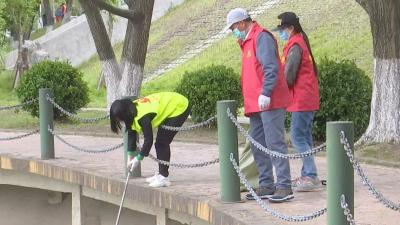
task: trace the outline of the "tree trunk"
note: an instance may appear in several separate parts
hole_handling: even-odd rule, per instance
[[[396,0],[378,1],[372,0],[356,0],[366,10],[370,17],[371,30],[373,37],[374,58],[375,63],[373,83],[373,92],[371,106],[370,122],[366,132],[359,140],[357,144],[368,144],[385,142],[386,143],[400,143],[400,51],[400,2]]]
[[[45,13],[46,26],[53,25],[54,23],[54,19],[53,14],[52,7],[50,3],[50,0],[43,0],[43,5]]]
[[[13,84],[13,89],[17,88],[17,87],[19,84],[23,74],[28,68],[29,70],[28,54],[28,50],[27,48],[23,48],[23,41],[24,41],[22,33],[20,29],[20,35],[18,43],[18,55],[15,67],[15,72]]]
[[[102,70],[104,74],[107,90],[107,104],[109,108],[111,104],[116,98],[117,100],[120,96],[117,90],[118,86],[121,76],[118,64],[109,38],[102,18],[99,10],[95,4],[90,0],[80,0],[81,5],[85,13],[95,44],[102,66]]]
[[[139,96],[141,84],[143,79],[143,73],[147,49],[150,28],[153,9],[154,4],[154,0],[127,0],[126,2],[131,10],[142,12],[144,19],[142,23],[133,23],[129,20],[125,38],[121,60],[121,65],[122,77],[118,89],[121,96]]]
[[[73,0],[67,0],[66,3],[66,9],[67,9],[63,17],[62,22],[64,24],[70,21],[71,19],[71,12]]]
[[[113,15],[109,12],[108,11],[107,29],[107,33],[110,40],[112,40],[113,31],[114,19]],[[98,81],[97,88],[97,90],[101,90],[99,89],[105,84],[105,80],[103,71],[101,71]]]

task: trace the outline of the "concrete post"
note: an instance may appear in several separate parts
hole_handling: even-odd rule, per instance
[[[75,225],[82,225],[82,210],[81,203],[82,189],[80,185],[77,186],[73,188],[75,189],[72,192],[72,223],[70,224]]]
[[[327,143],[327,162],[328,166],[327,187],[328,198],[327,201],[328,214],[327,212],[328,225],[348,225],[349,223],[344,215],[343,210],[340,203],[341,195],[344,194],[348,203],[350,211],[354,216],[354,172],[351,164],[343,146],[340,141],[340,135],[341,131],[345,132],[348,141],[353,150],[354,136],[354,126],[352,122],[327,122],[327,129],[326,137]]]
[[[53,93],[51,89],[45,88],[41,88],[39,91],[39,107],[40,127],[40,131],[41,153],[41,159],[54,159],[55,156],[54,151],[54,137],[48,130],[48,128],[54,129],[53,122],[53,105],[47,100],[47,96],[53,99]]]
[[[168,225],[168,210],[164,208],[161,208],[156,210],[156,225]]]
[[[237,202],[241,201],[240,194],[240,183],[239,178],[230,160],[230,154],[233,153],[234,158],[238,163],[238,144],[237,129],[230,119],[227,114],[228,107],[235,117],[236,119],[236,102],[232,100],[228,100],[226,101],[217,101],[217,114],[218,136],[220,167],[221,193],[221,200],[224,202]]]

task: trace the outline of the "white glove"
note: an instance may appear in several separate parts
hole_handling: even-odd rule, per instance
[[[135,168],[139,165],[140,162],[141,161],[136,158],[138,157],[134,157],[132,160],[128,160],[127,165],[127,167],[130,169],[131,173],[134,169]]]
[[[264,110],[268,108],[270,104],[270,100],[271,101],[270,97],[268,97],[264,95],[259,95],[258,100],[259,109],[262,110]]]

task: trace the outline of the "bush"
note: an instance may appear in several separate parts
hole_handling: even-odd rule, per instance
[[[38,98],[40,88],[49,88],[53,90],[55,101],[62,107],[68,111],[74,113],[89,102],[88,93],[88,88],[86,82],[83,81],[81,72],[66,62],[56,61],[44,61],[34,65],[24,74],[20,84],[17,89],[17,95],[21,102],[24,102],[33,99]],[[39,104],[31,104],[23,107],[27,111],[34,117],[39,117]],[[54,118],[59,119],[66,116],[58,110],[54,110]]]
[[[356,65],[353,61],[345,60],[337,62],[327,59],[323,59],[319,64],[319,80],[320,100],[321,102],[320,109],[315,115],[313,126],[313,135],[316,140],[325,140],[326,128],[326,122],[331,121],[353,121],[355,130],[355,138],[359,138],[365,131],[369,122],[370,108],[372,92],[372,86],[370,78],[360,69]]]
[[[200,122],[208,119],[216,114],[216,102],[220,100],[236,100],[239,108],[242,103],[242,97],[240,85],[239,75],[232,70],[234,69],[219,65],[213,65],[193,72],[185,72],[183,78],[176,88],[176,92],[180,93],[188,98],[192,108],[192,119],[196,122]]]

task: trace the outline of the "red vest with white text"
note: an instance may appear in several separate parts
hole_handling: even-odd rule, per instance
[[[244,105],[245,115],[248,116],[252,113],[259,112],[261,111],[258,105],[258,98],[262,91],[264,80],[264,73],[262,64],[257,60],[256,53],[257,40],[258,36],[261,32],[266,32],[270,34],[274,37],[271,33],[254,22],[250,31],[247,37],[244,41],[238,40],[242,51],[242,72],[241,79],[242,91],[244,99]],[[271,101],[270,106],[265,111],[284,108],[288,107],[291,103],[291,99],[286,81],[284,75],[282,66],[279,57],[279,51],[276,56],[274,55],[269,57],[276,57],[279,64],[279,74],[274,88],[270,97]],[[278,46],[275,40],[276,49],[278,50]]]
[[[313,66],[313,62],[311,57],[310,52],[304,39],[303,38],[302,34],[299,33],[291,37],[286,45],[285,44],[282,60],[282,64],[285,65],[290,49],[293,45],[297,44],[302,50],[301,63],[293,85],[289,87],[290,93],[293,99],[293,103],[287,108],[287,111],[292,112],[310,111],[314,111],[318,110],[320,105],[318,85],[318,80]]]

